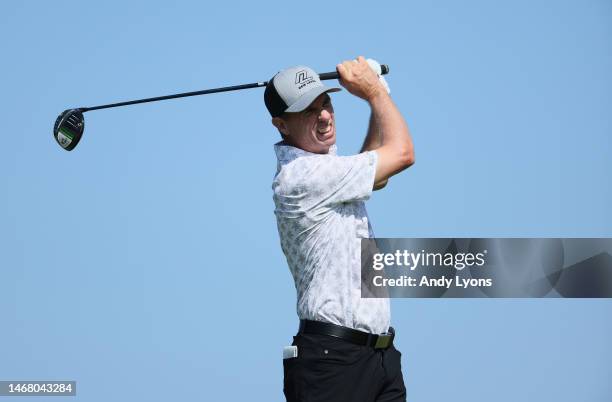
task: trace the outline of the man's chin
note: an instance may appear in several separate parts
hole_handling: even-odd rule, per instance
[[[334,145],[336,142],[336,137],[334,136],[324,141],[322,141],[322,143],[328,146]]]

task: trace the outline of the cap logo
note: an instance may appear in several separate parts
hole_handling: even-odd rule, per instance
[[[311,75],[310,77],[307,70],[301,70],[296,73],[295,80],[295,84],[298,85],[298,89],[301,89],[307,85],[316,81],[315,80]]]

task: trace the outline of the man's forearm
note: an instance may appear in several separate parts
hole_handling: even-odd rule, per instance
[[[407,144],[412,149],[412,142],[406,122],[388,94],[384,94],[375,98],[369,102],[371,109],[368,130],[360,152],[368,151],[378,149],[384,144],[392,142]]]
[[[385,145],[391,145],[400,148],[405,152],[412,154],[413,150],[413,146],[412,141],[407,124],[400,112],[388,94],[382,91],[378,96],[371,98],[369,102],[371,108],[370,129],[364,145],[368,144],[376,144],[375,149]],[[375,140],[377,133],[379,137],[377,143]],[[372,141],[367,140],[371,135]]]
[[[360,152],[370,151],[379,148],[383,143],[383,139],[381,129],[376,118],[375,114],[371,111],[367,134],[365,138]]]

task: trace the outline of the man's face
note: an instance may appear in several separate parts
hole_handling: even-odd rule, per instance
[[[301,112],[295,113],[285,113],[282,117],[273,119],[273,124],[286,136],[286,140],[292,145],[309,152],[322,154],[328,153],[329,149],[336,141],[336,134],[335,127],[334,112],[330,97],[326,92],[315,99],[308,108]]]

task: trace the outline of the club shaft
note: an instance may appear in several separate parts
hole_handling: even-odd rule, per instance
[[[172,99],[186,97],[201,95],[224,92],[246,89],[261,87],[266,85],[266,82],[255,83],[210,89],[176,94],[129,101],[84,108],[80,108],[82,112],[124,106]]]
[[[247,84],[216,88],[203,90],[169,95],[142,99],[122,102],[96,106],[90,107],[78,108],[82,112],[111,108],[158,101],[180,98],[201,95],[224,92],[263,87],[267,85],[266,81],[262,82],[259,82]],[[339,78],[338,71],[323,73],[318,75],[321,80],[330,80]],[[387,74],[389,70],[388,65],[382,65],[382,74]]]

